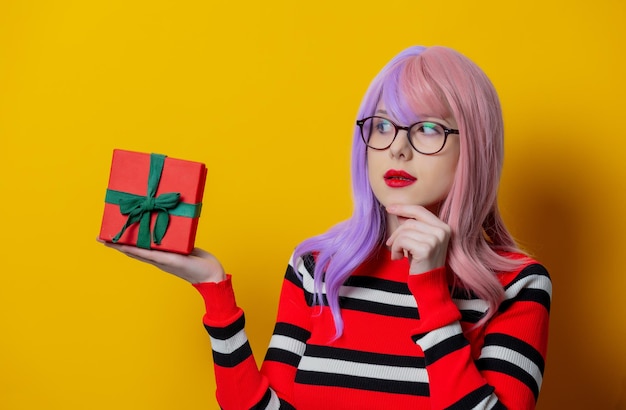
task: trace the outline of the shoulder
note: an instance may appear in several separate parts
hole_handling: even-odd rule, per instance
[[[499,252],[499,255],[511,262],[512,270],[498,272],[498,276],[503,286],[508,287],[514,282],[530,277],[543,277],[550,281],[550,276],[546,268],[538,261],[533,258],[521,253],[511,252]]]
[[[521,300],[532,301],[543,304],[549,312],[552,295],[552,282],[549,274],[547,270],[541,263],[534,259],[525,255],[517,253],[504,253],[501,255],[511,260],[519,262],[518,266],[514,269],[508,272],[500,272],[498,276],[505,290],[505,300],[501,309],[506,307],[509,304]]]
[[[290,257],[286,272],[285,279],[295,284],[300,287],[303,287],[305,290],[312,291],[313,286],[316,261],[316,253],[309,252],[299,255],[295,252]]]
[[[315,269],[316,261],[318,252],[309,252],[299,255],[295,251],[291,256],[289,262],[289,267],[300,277],[306,274],[313,276]]]

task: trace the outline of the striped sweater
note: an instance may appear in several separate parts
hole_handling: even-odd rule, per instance
[[[378,256],[355,271],[340,290],[344,331],[342,337],[334,340],[335,327],[329,307],[313,304],[313,275],[314,259],[310,257],[290,262],[283,283],[275,329],[261,369],[257,368],[244,328],[244,313],[236,304],[230,276],[223,282],[194,285],[204,298],[206,309],[204,323],[211,339],[217,388],[217,400],[223,409],[466,409],[534,409],[541,388],[547,345],[548,324],[551,296],[551,283],[547,270],[532,260],[518,271],[498,274],[507,295],[497,313],[486,325],[475,327],[487,308],[486,302],[464,292],[450,292],[444,267],[418,275],[408,275],[409,267],[407,259],[392,261],[388,250],[382,250]]]

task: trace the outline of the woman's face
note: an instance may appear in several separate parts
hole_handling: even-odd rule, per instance
[[[387,207],[391,205],[420,205],[434,212],[449,193],[453,181],[460,152],[459,141],[459,135],[453,134],[449,135],[443,149],[438,153],[431,155],[424,155],[414,150],[409,142],[406,131],[400,129],[390,148],[381,151],[367,148],[367,159],[369,178],[369,182],[376,197],[383,206]],[[419,114],[420,120],[437,122],[447,128],[458,129],[457,124],[454,118],[438,118],[427,113]],[[384,106],[379,103],[375,115],[389,118]],[[403,126],[408,126],[412,124],[397,124]]]

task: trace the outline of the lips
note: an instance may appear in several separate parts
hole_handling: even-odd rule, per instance
[[[384,179],[386,184],[390,187],[395,188],[399,188],[408,186],[414,183],[418,179],[405,171],[401,170],[392,170],[387,171],[384,175]]]

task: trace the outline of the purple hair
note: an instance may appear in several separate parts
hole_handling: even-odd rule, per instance
[[[405,49],[390,61],[372,81],[362,101],[357,118],[373,115],[378,103],[382,102],[391,119],[407,125],[416,121],[416,113],[427,111],[443,118],[454,116],[460,131],[460,156],[451,190],[439,209],[439,217],[451,227],[452,232],[447,261],[448,268],[455,273],[455,285],[473,292],[488,303],[489,310],[483,322],[494,314],[504,296],[504,291],[494,272],[512,270],[523,262],[500,256],[500,251],[520,252],[502,220],[497,205],[497,192],[503,160],[503,124],[500,103],[493,85],[479,67],[458,52],[444,47],[415,47]],[[322,303],[323,287],[335,322],[336,337],[342,336],[343,326],[339,303],[339,292],[342,285],[357,267],[366,261],[380,246],[384,246],[386,222],[386,213],[374,195],[368,180],[366,147],[355,124],[352,152],[352,179],[354,210],[351,218],[336,225],[327,232],[304,241],[295,249],[294,262],[298,267],[300,257],[308,253],[316,254],[314,281],[317,303]]]

